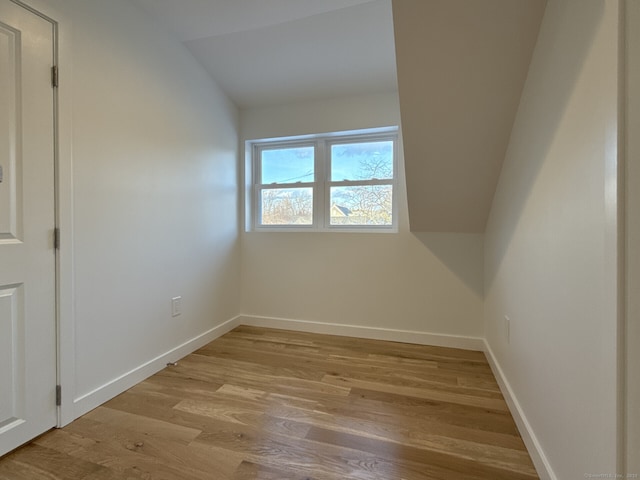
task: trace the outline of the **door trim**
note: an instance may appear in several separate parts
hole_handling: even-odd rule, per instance
[[[55,221],[61,236],[60,248],[56,252],[56,272],[57,376],[57,384],[62,386],[61,404],[58,408],[57,426],[61,427],[76,419],[74,404],[75,390],[75,341],[74,288],[73,211],[72,155],[72,87],[71,36],[71,20],[60,11],[54,8],[44,0],[10,0],[14,3],[50,22],[52,26],[54,50],[53,54],[54,60],[60,71],[60,84],[54,91],[54,153]]]

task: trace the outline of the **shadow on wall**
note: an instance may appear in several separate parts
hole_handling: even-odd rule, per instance
[[[483,247],[483,234],[440,233],[412,232],[414,236],[469,288],[480,297],[484,297]]]
[[[580,10],[580,18],[575,18],[576,8],[571,9],[565,4],[559,2],[553,6],[558,23],[573,25],[572,31],[557,42],[555,38],[544,31],[546,22],[544,18],[530,68],[529,75],[523,91],[520,108],[528,101],[529,116],[522,121],[517,114],[510,143],[517,139],[518,145],[527,144],[528,155],[521,153],[503,166],[502,176],[507,168],[519,170],[518,181],[513,184],[503,184],[499,182],[497,195],[503,194],[509,201],[500,203],[508,205],[508,210],[504,212],[497,229],[499,235],[491,239],[493,261],[484,267],[487,271],[487,281],[484,286],[485,291],[489,291],[508,249],[533,187],[548,157],[558,129],[565,114],[574,90],[603,17],[605,5],[602,1],[599,7]],[[525,97],[529,92],[527,88],[533,75],[543,75],[542,79],[538,81],[536,93],[544,92],[540,97],[532,100]],[[568,186],[573,182],[581,182],[581,171],[564,172],[572,177],[566,179]],[[545,58],[545,64],[535,65],[538,58]],[[527,138],[516,139],[519,131],[521,135],[526,134]],[[551,5],[547,5],[545,16],[549,14]],[[511,143],[506,155],[508,160],[511,149]],[[493,208],[497,207],[495,198]]]

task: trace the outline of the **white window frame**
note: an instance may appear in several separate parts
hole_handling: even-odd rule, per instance
[[[396,233],[398,229],[397,187],[398,177],[398,127],[385,127],[376,129],[279,138],[249,141],[245,144],[248,155],[246,188],[250,189],[250,193],[247,197],[250,207],[246,210],[250,220],[247,225],[249,231],[260,232],[350,232],[373,233]],[[331,225],[330,216],[330,187],[351,186],[361,185],[390,185],[392,189],[392,225]],[[331,181],[331,146],[336,144],[374,142],[372,141],[393,141],[393,178],[382,180],[375,179],[351,181],[352,180]],[[260,223],[262,190],[294,188],[313,188],[313,208],[312,223],[308,225],[264,225]],[[258,181],[261,177],[261,151],[287,147],[305,147],[314,146],[314,180],[310,182],[302,182],[271,184],[262,184]]]

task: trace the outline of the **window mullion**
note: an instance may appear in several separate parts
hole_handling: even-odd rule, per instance
[[[255,144],[252,152],[253,158],[252,157],[253,176],[253,204],[254,210],[252,222],[254,229],[258,227],[260,223],[259,219],[262,218],[262,209],[261,192],[259,186],[261,182],[261,148]]]
[[[315,164],[316,168],[315,173],[316,187],[314,193],[315,202],[314,203],[314,220],[316,228],[323,229],[326,222],[325,218],[326,214],[325,201],[326,195],[325,190],[327,166],[325,160],[325,148],[324,141],[320,140],[316,140],[316,153]]]
[[[327,229],[330,227],[331,199],[330,192],[331,170],[331,150],[329,142],[325,139],[323,143],[324,154],[323,159],[325,167],[325,171],[323,179],[324,181],[323,189],[325,196],[323,205],[324,213],[324,228]]]

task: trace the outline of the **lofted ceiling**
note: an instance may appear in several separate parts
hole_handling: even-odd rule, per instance
[[[181,42],[269,27],[373,1],[372,0],[212,0],[133,0],[154,16],[178,37]]]
[[[547,0],[131,0],[162,24],[185,45],[238,107],[243,109],[359,94],[399,91],[410,224],[412,232],[457,232],[480,233],[484,230]]]
[[[302,100],[330,98],[349,95],[393,91],[397,90],[391,0],[133,0],[177,36],[187,47],[238,107],[248,108],[289,103]]]
[[[398,79],[410,223],[410,230],[420,232],[453,232],[476,233],[484,232],[500,172],[547,0],[393,0]]]

